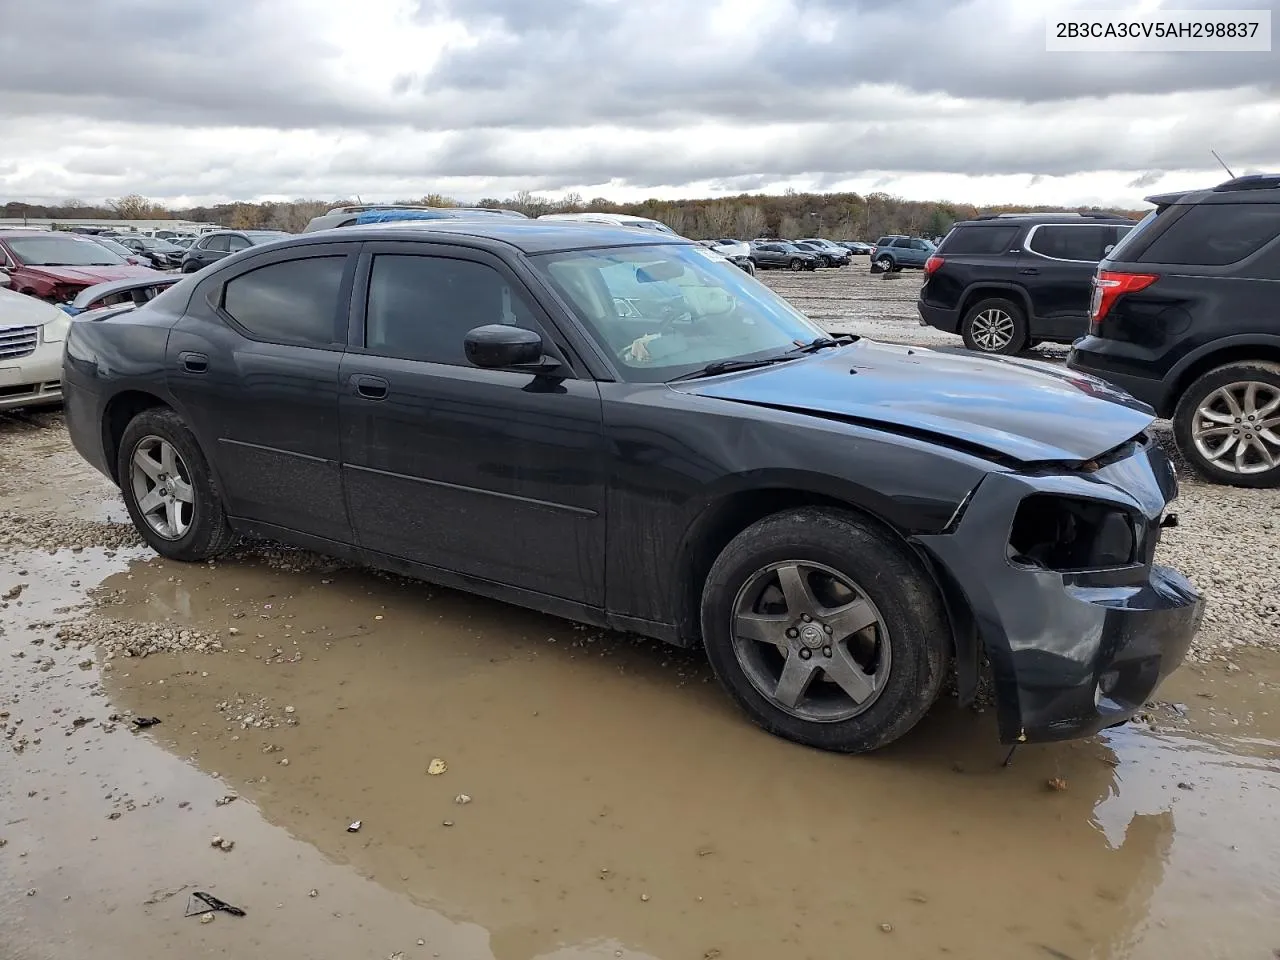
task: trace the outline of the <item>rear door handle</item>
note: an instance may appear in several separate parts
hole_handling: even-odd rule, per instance
[[[1038,275],[1039,271],[1037,268],[1024,268],[1019,271],[1020,274],[1025,275]]]
[[[381,400],[386,398],[388,394],[388,382],[383,378],[374,376],[357,374],[351,377],[351,382],[359,396],[372,400]]]
[[[179,362],[185,371],[199,374],[207,372],[208,368],[208,357],[200,353],[189,351],[184,351],[178,355]]]

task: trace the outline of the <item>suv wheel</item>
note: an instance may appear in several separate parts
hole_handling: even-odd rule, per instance
[[[1280,364],[1258,361],[1247,361],[1227,364],[1208,372],[1193,383],[1180,398],[1173,419],[1174,433],[1179,450],[1198,474],[1213,482],[1243,487],[1266,488],[1280,486]]]
[[[1022,351],[1029,340],[1025,315],[1020,307],[1012,301],[1001,298],[992,298],[979,301],[968,310],[961,324],[961,331],[965,344],[969,349],[990,354],[1012,355]]]
[[[205,561],[226,552],[235,540],[206,460],[193,434],[174,410],[153,407],[137,415],[126,428],[121,439],[117,464],[117,475],[125,504],[136,529],[150,546],[165,557],[183,561]]]
[[[820,749],[849,753],[872,751],[904,735],[922,718],[936,698],[946,671],[949,630],[942,602],[933,584],[903,547],[846,512],[807,508],[782,512],[757,522],[732,540],[713,565],[702,595],[701,624],[708,659],[719,681],[757,724],[777,736]]]
[[[891,272],[895,267],[894,261],[890,255],[883,255],[876,258],[873,265],[882,272]]]

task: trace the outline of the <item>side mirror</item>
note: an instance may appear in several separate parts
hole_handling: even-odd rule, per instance
[[[8,288],[12,286],[12,280],[6,268],[0,266],[0,288]]]
[[[491,324],[472,329],[464,337],[464,349],[467,360],[479,368],[494,369],[516,369],[536,373],[551,372],[560,366],[560,362],[545,356],[540,335],[527,329],[505,324]]]

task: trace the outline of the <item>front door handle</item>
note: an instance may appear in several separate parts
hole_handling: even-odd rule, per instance
[[[1025,275],[1038,275],[1040,271],[1036,268],[1024,268],[1019,271],[1020,274]]]
[[[207,372],[208,368],[208,358],[205,354],[189,351],[184,351],[178,355],[179,362],[183,370],[187,372],[199,374]]]
[[[356,393],[363,398],[373,400],[384,400],[388,393],[388,383],[384,378],[368,375],[352,375],[351,381]]]

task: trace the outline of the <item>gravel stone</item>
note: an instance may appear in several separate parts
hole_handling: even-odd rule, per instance
[[[74,645],[79,648],[95,645],[104,650],[108,661],[118,657],[144,657],[161,653],[222,653],[224,648],[216,636],[200,630],[163,623],[146,623],[116,620],[95,613],[66,622],[58,629],[57,638],[60,642]]]

